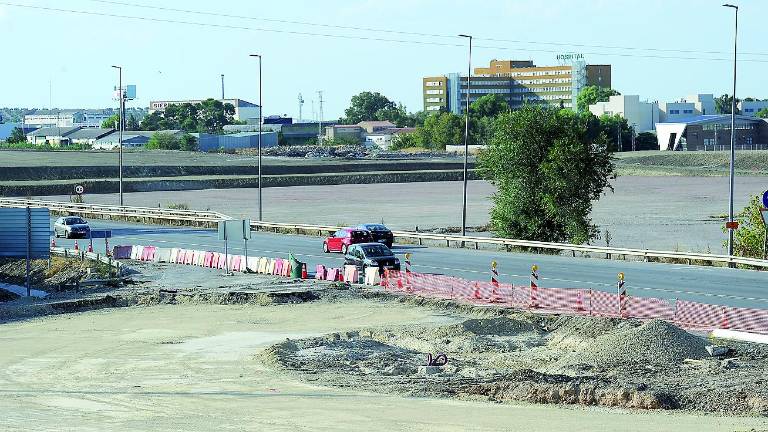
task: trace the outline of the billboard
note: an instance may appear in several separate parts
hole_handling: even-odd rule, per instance
[[[30,258],[48,258],[50,254],[50,214],[48,208],[26,208],[0,208],[0,224],[3,228],[0,232],[0,257],[14,257],[25,258],[29,249]]]

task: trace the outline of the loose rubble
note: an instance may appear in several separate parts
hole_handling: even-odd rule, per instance
[[[592,405],[646,409],[680,409],[733,414],[768,415],[768,347],[732,342],[717,342],[726,349],[710,354],[705,339],[660,320],[645,322],[589,317],[547,317],[510,313],[505,316],[467,319],[458,324],[436,327],[369,329],[298,340],[289,340],[273,346],[261,355],[265,361],[287,372],[319,384],[417,396],[435,396],[489,400]],[[427,366],[427,357],[444,352],[450,361],[444,366]],[[725,351],[730,358],[721,358]]]

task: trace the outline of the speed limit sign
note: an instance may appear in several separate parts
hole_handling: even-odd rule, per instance
[[[75,193],[79,195],[84,193],[84,187],[81,185],[76,185],[74,191],[75,189]]]

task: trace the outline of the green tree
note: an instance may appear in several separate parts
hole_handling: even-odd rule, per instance
[[[417,112],[408,114],[405,125],[407,127],[412,127],[423,126],[424,122],[428,115],[426,111],[419,111]]]
[[[654,133],[650,132],[642,132],[636,136],[635,141],[635,149],[639,151],[648,150],[659,150],[659,146],[657,137]]]
[[[151,150],[180,150],[180,140],[174,134],[165,132],[155,132],[151,137],[145,147]]]
[[[762,118],[768,118],[768,108],[763,108],[756,113],[757,117]]]
[[[734,251],[735,255],[744,257],[759,258],[763,258],[763,251],[765,235],[765,229],[760,210],[762,208],[760,196],[753,196],[748,204],[735,218],[739,223],[739,227],[734,232]],[[727,241],[722,244],[727,248]],[[727,228],[723,228],[723,232],[727,232]]]
[[[10,136],[5,141],[9,144],[25,143],[27,141],[26,136],[21,128],[15,126],[11,132]]]
[[[209,98],[201,102],[197,108],[199,122],[197,130],[199,132],[218,133],[222,131],[224,126],[230,124],[234,121],[234,116],[235,110],[233,105]],[[191,130],[184,127],[182,127],[183,130]]]
[[[125,129],[129,131],[135,131],[140,130],[140,125],[134,114],[130,113],[128,117],[126,122]]]
[[[471,115],[478,117],[496,117],[502,113],[510,111],[510,107],[504,98],[496,94],[488,94],[479,98],[469,106]]]
[[[345,111],[345,118],[344,122],[348,124],[356,124],[362,121],[376,120],[376,114],[381,110],[388,112],[397,108],[397,105],[379,92],[371,92],[365,91],[356,95],[351,98],[350,105]]]
[[[427,117],[422,128],[421,138],[427,147],[437,149],[444,150],[447,145],[458,145],[463,143],[464,127],[464,121],[462,117],[449,112],[440,112]]]
[[[140,129],[146,131],[155,131],[163,129],[164,118],[162,112],[158,111],[155,111],[148,115],[143,118],[140,124]]]
[[[577,96],[577,108],[578,112],[587,112],[589,106],[598,102],[603,102],[608,101],[610,96],[619,95],[621,94],[617,91],[609,88],[594,86],[587,86],[582,88]]]
[[[389,149],[390,150],[400,150],[408,148],[423,147],[422,143],[420,143],[417,134],[413,133],[399,133],[394,135],[393,135]]]
[[[382,121],[389,121],[394,124],[398,127],[403,127],[407,125],[408,119],[408,115],[405,108],[402,104],[398,104],[393,107],[389,107],[380,109],[374,113],[374,119]]]
[[[178,144],[179,150],[186,151],[198,151],[198,143],[197,139],[193,136],[185,133],[178,139],[179,145]]]
[[[607,138],[609,143],[609,150],[613,152],[616,151],[623,151],[631,149],[631,137],[632,131],[626,119],[617,114],[612,115],[604,114],[599,117],[599,121],[601,129]],[[592,115],[589,113],[583,113],[586,115]]]
[[[598,232],[590,217],[592,202],[598,199],[606,188],[612,189],[609,180],[615,178],[613,162],[606,137],[600,130],[599,119],[589,114],[580,114],[548,107],[527,105],[520,110],[500,115],[496,121],[494,133],[489,146],[479,157],[480,174],[498,188],[493,197],[494,206],[491,211],[491,227],[499,236],[532,240],[581,244],[597,238]]]
[[[103,121],[101,124],[101,128],[107,129],[111,129],[113,128],[117,129],[118,122],[119,122],[120,115],[116,113],[111,116]]]
[[[714,99],[716,113],[721,114],[731,114],[732,109],[733,97],[728,94],[724,94]],[[740,101],[737,97],[736,101],[737,105]],[[736,114],[740,114],[737,107]]]

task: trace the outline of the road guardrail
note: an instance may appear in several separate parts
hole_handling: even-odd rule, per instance
[[[451,243],[461,246],[473,245],[477,248],[482,244],[502,246],[508,248],[525,248],[563,252],[598,254],[639,257],[645,260],[654,259],[665,259],[691,263],[698,261],[715,263],[744,265],[759,268],[768,268],[768,260],[702,253],[607,247],[489,237],[414,232],[408,231],[392,231],[395,238],[421,243],[425,240],[443,242],[449,247]],[[0,198],[0,207],[46,207],[55,213],[61,213],[97,216],[118,217],[145,222],[154,221],[167,221],[174,223],[201,226],[214,226],[220,221],[232,218],[219,212],[209,211],[170,209],[143,207],[114,206],[21,199]],[[342,228],[338,226],[282,223],[251,220],[251,227],[256,230],[273,230],[320,235],[334,232]]]

